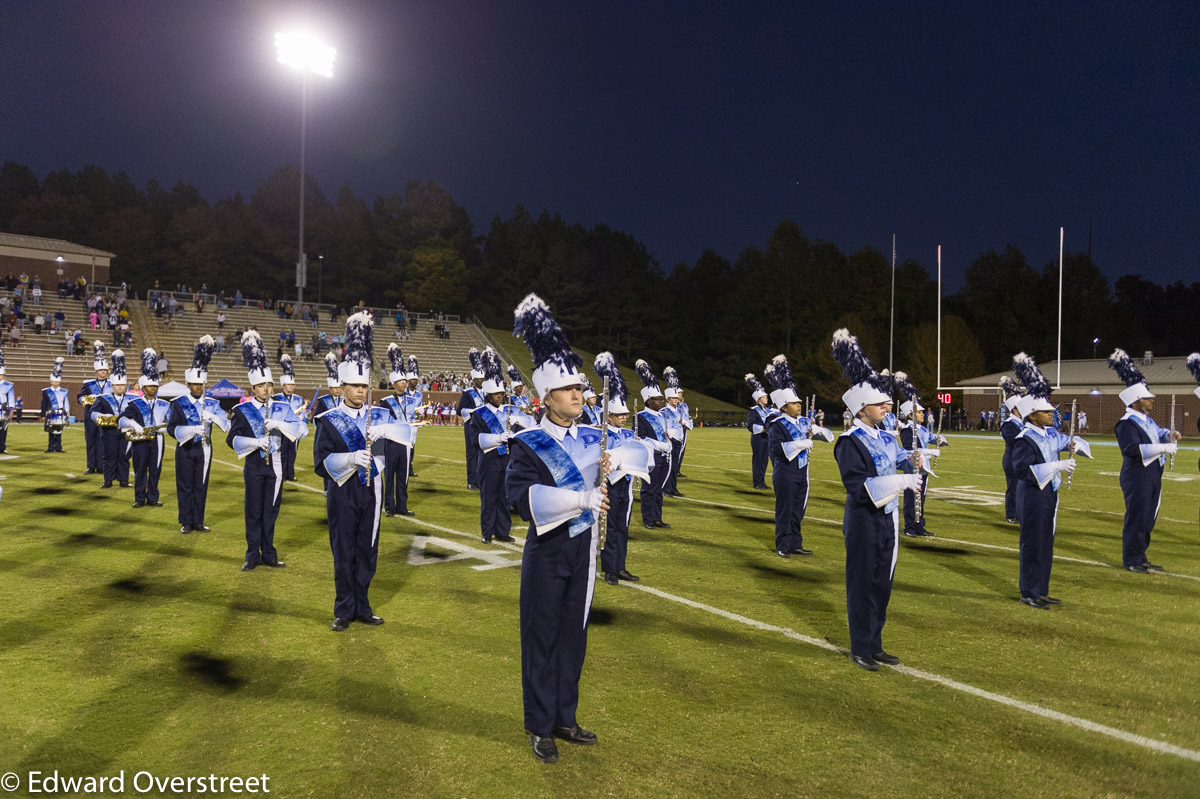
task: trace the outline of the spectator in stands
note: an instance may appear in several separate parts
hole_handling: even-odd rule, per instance
[[[14,324],[9,328],[10,346],[15,347],[19,346],[20,340],[20,335],[18,326]]]
[[[68,330],[65,334],[66,348],[67,355],[70,356],[74,354],[74,348],[75,340],[72,332]]]
[[[157,370],[160,382],[166,379],[169,369],[169,362],[165,354],[160,354],[157,364]]]
[[[330,322],[336,323],[338,319],[339,315],[338,307],[337,308],[336,304],[330,306]]]
[[[217,353],[221,353],[225,352],[225,338],[223,333],[219,333],[214,337],[214,341]]]
[[[35,333],[40,335],[43,331],[45,323],[44,315],[40,311],[34,316],[33,321],[34,329]]]
[[[9,297],[5,296],[0,296],[0,317],[4,317],[7,316],[8,311],[10,303]]]
[[[294,329],[289,329],[287,336],[287,340],[288,348],[290,349],[294,346],[296,337],[295,334]]]
[[[224,312],[219,310],[216,318],[217,324],[218,329],[223,329],[226,319]]]
[[[83,332],[79,329],[74,330],[74,350],[77,355],[83,355],[84,353]]]
[[[194,304],[196,311],[198,314],[203,312],[205,302],[203,292],[196,292],[194,295]]]
[[[242,293],[239,289],[235,291],[234,298],[234,303],[235,307],[240,307],[243,303],[243,297]]]
[[[178,307],[178,302],[175,296],[172,294],[168,300],[168,313],[173,316],[177,313]]]
[[[36,306],[40,305],[41,295],[42,297],[42,290],[38,281],[35,281],[31,294],[33,300],[33,304]]]
[[[89,321],[91,329],[93,330],[97,329],[99,322],[98,314],[94,308],[89,312]]]
[[[132,344],[132,333],[128,321],[122,321],[118,326],[118,332],[120,335],[120,339],[126,347]]]

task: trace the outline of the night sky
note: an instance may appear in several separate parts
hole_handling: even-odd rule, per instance
[[[0,123],[0,159],[27,164],[42,178],[51,170],[94,164],[145,181],[191,182],[212,202],[240,190],[246,197],[279,163],[299,161],[300,76],[274,60],[273,33],[304,23],[338,49],[334,79],[313,78],[307,165],[331,201],[344,182],[366,199],[401,190],[408,179],[435,180],[467,208],[479,234],[519,204],[588,225],[604,223],[641,239],[665,269],[711,248],[732,259],[747,245],[763,245],[778,221],[793,218],[809,236],[833,241],[847,254],[869,244],[887,253],[897,233],[899,254],[935,266],[935,245],[943,244],[947,282],[957,284],[968,262],[989,247],[1019,246],[1036,268],[1057,257],[1058,226],[1065,225],[1067,249],[1086,251],[1089,214],[1094,220],[1093,257],[1111,278],[1133,271],[1161,283],[1200,278],[1200,3],[985,3],[619,2],[381,2],[377,3],[155,2],[9,2],[0,25],[4,97]]]

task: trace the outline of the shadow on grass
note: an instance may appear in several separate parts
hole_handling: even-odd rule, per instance
[[[28,493],[41,496],[56,495],[64,493],[68,490],[67,489],[59,486],[42,486],[29,489]]]
[[[180,662],[184,672],[194,677],[202,683],[230,692],[237,690],[245,684],[245,680],[232,674],[232,661],[227,659],[214,657],[202,652],[190,652],[181,657]]]
[[[904,542],[905,549],[909,549],[916,551],[940,555],[966,555],[977,554],[963,548]]]

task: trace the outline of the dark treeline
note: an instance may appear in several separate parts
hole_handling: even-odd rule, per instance
[[[891,285],[890,258],[869,246],[847,256],[833,244],[808,235],[792,220],[778,224],[765,243],[748,245],[733,262],[709,250],[694,262],[664,270],[637,239],[603,225],[586,228],[545,212],[535,216],[519,206],[508,219],[494,218],[486,235],[477,235],[467,212],[437,184],[411,181],[403,191],[367,203],[344,185],[331,203],[311,177],[306,182],[306,241],[310,266],[306,299],[316,300],[319,281],[323,302],[393,306],[475,314],[489,326],[509,328],[513,306],[531,289],[542,294],[581,349],[612,349],[624,363],[643,356],[659,369],[669,364],[678,367],[686,386],[739,403],[747,402],[742,374],[760,370],[778,351],[789,354],[802,392],[834,398],[845,388],[828,350],[831,331],[845,325],[858,335],[878,368],[887,365]],[[285,164],[260,183],[248,199],[238,194],[211,204],[189,183],[166,188],[153,179],[141,190],[122,172],[110,175],[98,167],[56,171],[40,181],[28,167],[7,161],[0,170],[0,230],[69,240],[115,252],[114,275],[141,290],[158,280],[269,298],[293,297],[298,225],[298,171]],[[1034,266],[1012,245],[983,253],[970,264],[962,289],[944,299],[942,369],[944,383],[1008,367],[1012,353],[1023,348],[1044,362],[1056,355],[1058,262]],[[1139,275],[1126,275],[1111,283],[1085,253],[1065,255],[1064,358],[1091,358],[1093,338],[1100,338],[1100,355],[1114,347],[1176,355],[1196,349],[1194,321],[1200,314],[1200,283],[1161,286]],[[909,372],[927,396],[936,384],[936,284],[924,264],[910,258],[897,265],[895,367]]]

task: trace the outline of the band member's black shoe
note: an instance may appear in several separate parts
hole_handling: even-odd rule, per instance
[[[790,553],[785,550],[777,550],[777,555],[782,558],[786,559],[791,557]]]
[[[385,511],[385,512],[384,516],[389,518],[394,517],[395,514],[394,511],[390,511]]]
[[[403,511],[398,511],[394,514],[400,516],[411,517],[415,516],[415,512],[408,510]]]
[[[133,503],[132,507],[137,508],[138,508],[142,507],[146,505],[146,503],[142,501],[135,501],[137,502]]]
[[[874,661],[888,665],[899,665],[901,661],[899,658],[883,651],[873,653],[872,658]]]
[[[1046,610],[1050,608],[1050,604],[1038,597],[1024,597],[1019,598],[1021,603],[1034,608]]]
[[[637,576],[632,574],[627,570],[622,570],[618,572],[617,571],[616,576],[622,580],[629,581],[638,581],[641,579]]]
[[[799,548],[794,548],[788,551],[792,554],[800,555],[805,556],[810,556],[814,553],[810,550],[806,549],[802,547],[797,547]]]
[[[654,523],[655,527],[664,529],[668,529],[672,526],[670,524],[660,520]]]
[[[182,534],[190,534],[192,531],[192,527],[189,525],[181,525],[179,532]]]
[[[286,564],[280,560],[268,561],[264,560],[262,564],[271,568],[285,568]]]
[[[506,543],[514,543],[515,541],[514,537],[506,534],[507,535],[498,535],[494,537],[494,540],[499,541]]]
[[[1142,564],[1133,564],[1131,565],[1126,565],[1124,568],[1129,571],[1139,573],[1148,573],[1149,570],[1146,565]]]
[[[157,502],[150,502],[146,503],[148,506],[153,507],[163,507],[163,503],[161,502],[155,501]]]
[[[103,489],[108,489],[112,487],[112,482],[104,482],[101,487]]]
[[[1042,601],[1050,605],[1061,605],[1062,603],[1060,599],[1054,598],[1048,595],[1044,595],[1040,597]]]
[[[553,731],[553,736],[560,739],[573,743],[581,745],[593,745],[597,742],[597,738],[596,734],[586,730],[577,725],[572,727],[555,727]]]
[[[209,526],[202,524],[193,524],[191,527],[192,530],[196,532],[210,532],[211,528]]]
[[[360,623],[370,626],[378,626],[384,624],[384,619],[374,614],[367,616],[357,616],[354,620]]]
[[[1153,571],[1164,571],[1164,567],[1147,562],[1143,562],[1141,565],[1147,569]]]
[[[609,585],[613,585],[614,586],[619,585],[619,581],[618,577],[616,573],[609,572],[605,572],[603,576],[604,582]]]
[[[533,754],[539,761],[552,764],[558,762],[558,750],[553,736],[545,736],[531,735],[530,738]]]
[[[331,625],[331,631],[340,632],[345,631],[349,626],[352,620],[344,618],[338,617],[337,616]]]
[[[248,572],[253,570],[260,564],[247,561],[242,564],[241,569],[244,572]]]
[[[862,657],[851,654],[850,657],[851,661],[857,666],[862,669],[871,672],[877,672],[879,669],[879,665],[873,658],[867,657]]]

